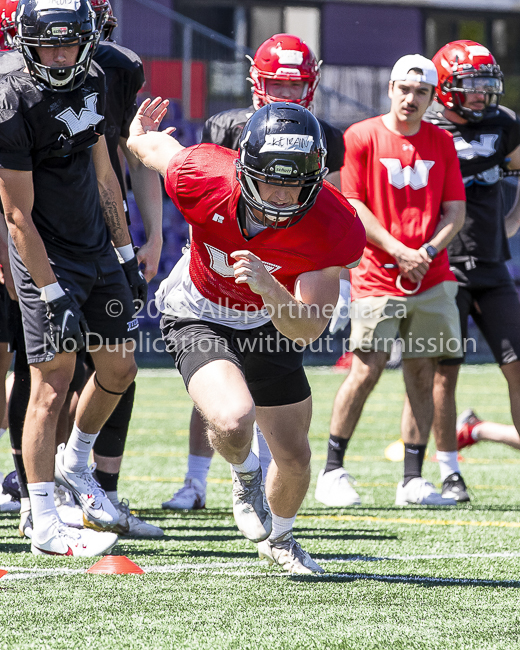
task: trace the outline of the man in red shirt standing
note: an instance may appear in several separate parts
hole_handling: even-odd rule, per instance
[[[318,479],[316,498],[329,506],[344,506],[362,503],[343,467],[344,454],[366,401],[387,363],[392,344],[398,333],[402,340],[403,372],[409,402],[403,410],[401,429],[405,446],[404,479],[397,487],[396,504],[455,505],[455,500],[442,498],[422,476],[422,465],[433,417],[433,379],[438,358],[461,356],[460,325],[455,299],[458,285],[449,268],[446,246],[463,225],[465,212],[465,192],[453,140],[449,134],[420,120],[432,102],[437,82],[437,72],[433,63],[418,54],[399,58],[392,71],[388,90],[392,105],[388,114],[355,124],[345,132],[346,156],[341,178],[343,193],[358,213],[367,231],[367,247],[360,266],[352,271],[352,321],[351,348],[354,352],[351,372],[336,396],[332,416],[327,464]]]
[[[162,173],[167,192],[192,228],[191,255],[183,257],[156,293],[157,306],[163,314],[161,325],[167,351],[172,354],[190,395],[208,425],[208,435],[211,445],[231,464],[233,479],[233,511],[238,528],[250,540],[258,543],[259,556],[296,574],[324,572],[292,537],[294,519],[308,489],[310,477],[310,450],[307,437],[311,416],[310,388],[303,369],[303,348],[322,334],[338,300],[340,270],[357,262],[363,253],[365,237],[364,227],[340,192],[323,180],[327,172],[323,131],[315,117],[304,108],[293,103],[278,102],[259,108],[245,125],[237,153],[209,143],[185,148],[166,133],[156,133],[168,102],[144,102],[131,126],[128,148],[146,165]],[[259,459],[251,449],[255,417],[274,456],[267,475],[265,496]]]

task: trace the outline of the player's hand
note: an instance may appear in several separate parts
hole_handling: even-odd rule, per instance
[[[139,267],[138,259],[134,256],[133,258],[121,265],[123,269],[130,288],[131,290],[134,303],[138,301],[137,309],[141,308],[146,304],[147,298],[148,284]]]
[[[238,261],[233,265],[234,269],[235,282],[238,284],[243,284],[247,283],[252,291],[260,295],[266,293],[272,288],[275,281],[264,265],[260,258],[249,251],[245,250],[232,252],[230,256]]]
[[[163,100],[160,96],[153,100],[149,99],[145,99],[140,106],[129,128],[129,137],[136,137],[144,135],[151,131],[157,132],[161,123],[167,112],[169,104],[169,100]],[[165,130],[169,135],[176,130],[173,126]]]
[[[397,262],[401,275],[413,282],[417,283],[421,281],[426,274],[429,268],[430,261],[424,249],[412,249],[402,245],[393,255]]]
[[[75,302],[67,295],[63,295],[57,299],[46,303],[47,317],[50,321],[51,335],[56,347],[57,352],[79,352],[85,345],[85,341],[84,334],[88,333],[89,329],[85,318],[82,312]]]
[[[139,265],[143,265],[142,274],[148,283],[157,275],[161,254],[162,246],[162,242],[149,241],[135,251]]]

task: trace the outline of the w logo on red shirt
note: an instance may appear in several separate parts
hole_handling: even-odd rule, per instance
[[[210,256],[210,268],[223,277],[234,277],[234,271],[233,264],[228,263],[228,254],[206,243],[205,244],[206,248]],[[268,272],[272,274],[277,270],[281,268],[281,266],[275,264],[262,261]]]
[[[402,189],[408,185],[415,190],[425,188],[428,184],[429,172],[435,163],[435,161],[421,160],[417,160],[413,167],[407,166],[403,169],[400,159],[385,158],[381,158],[380,161],[385,167],[388,173],[388,180],[390,184],[398,189]]]

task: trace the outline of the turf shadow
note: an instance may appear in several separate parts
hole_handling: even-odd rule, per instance
[[[337,583],[363,581],[361,580],[389,583],[416,585],[426,587],[496,587],[520,589],[520,581],[507,581],[479,579],[455,578],[420,576],[386,575],[355,573],[339,573],[337,574],[332,574],[301,576],[295,575],[288,576],[291,581],[300,582],[332,582]]]
[[[400,538],[396,535],[391,535],[375,534],[372,532],[362,532],[357,534],[351,530],[347,533],[343,533],[336,531],[336,533],[324,533],[319,529],[314,530],[304,529],[295,530],[295,537],[299,539],[301,538],[317,540],[321,539],[338,540],[396,540]]]

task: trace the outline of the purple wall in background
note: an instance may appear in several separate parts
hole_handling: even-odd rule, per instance
[[[121,44],[137,52],[141,56],[168,57],[172,55],[173,23],[166,17],[132,0],[124,0],[124,7]],[[156,0],[159,4],[174,9],[174,0]]]
[[[413,8],[366,5],[351,5],[328,3],[322,5],[322,35],[321,54],[325,64],[384,66],[391,67],[396,60],[405,54],[416,53],[423,53],[423,34],[422,15],[420,9]]]

